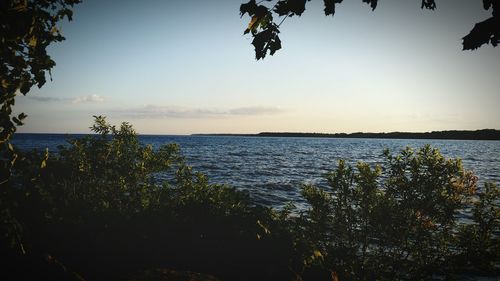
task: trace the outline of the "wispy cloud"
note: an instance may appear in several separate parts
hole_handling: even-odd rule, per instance
[[[104,98],[98,95],[92,94],[94,95],[90,95],[78,97],[73,99],[72,102],[75,103],[88,103],[99,102],[103,102],[104,100]]]
[[[269,107],[255,106],[253,107],[245,107],[235,108],[228,111],[229,115],[266,115],[280,113],[284,111],[282,108],[278,107]]]
[[[146,106],[139,108],[133,108],[119,111],[124,114],[123,115],[136,118],[212,118],[236,116],[247,116],[270,115],[285,112],[282,108],[278,107],[262,106],[242,107],[225,109],[211,108],[193,108],[169,106],[146,105]]]
[[[98,95],[92,94],[94,95],[81,96],[73,98],[62,98],[58,97],[42,96],[33,95],[27,96],[27,98],[38,102],[70,102],[75,104],[84,103],[90,103],[103,102],[104,98]]]
[[[33,100],[41,102],[55,102],[62,101],[65,100],[60,98],[54,97],[36,96],[27,96],[27,98]]]

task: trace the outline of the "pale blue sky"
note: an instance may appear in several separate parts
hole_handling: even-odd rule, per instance
[[[255,61],[251,37],[242,35],[250,18],[239,18],[239,0],[215,1],[109,1],[86,0],[75,8],[74,21],[62,25],[67,40],[50,48],[49,52],[57,64],[53,72],[53,81],[17,100],[16,110],[28,113],[26,125],[20,128],[19,132],[47,132],[70,133],[87,132],[94,115],[105,115],[114,123],[125,121],[131,122],[139,133],[158,134],[225,133],[254,133],[262,131],[339,132],[423,131],[459,129],[500,128],[500,47],[484,46],[476,51],[461,51],[461,38],[478,22],[489,17],[490,13],[482,9],[482,1],[440,0],[436,11],[420,10],[420,0],[381,0],[374,13],[363,1],[346,1],[338,6],[335,18],[322,15],[322,1],[312,0],[302,17],[287,19],[280,29],[283,49],[261,61]]]

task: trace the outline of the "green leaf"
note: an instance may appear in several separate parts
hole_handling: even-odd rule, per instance
[[[35,48],[37,44],[37,38],[35,36],[31,36],[31,37],[28,44],[30,47]]]
[[[48,148],[45,149],[44,158],[43,157],[42,161],[40,165],[40,168],[43,169],[47,166],[47,161],[49,157],[49,152]]]
[[[313,257],[316,258],[323,258],[323,257],[322,253],[318,250],[314,250],[313,253]]]

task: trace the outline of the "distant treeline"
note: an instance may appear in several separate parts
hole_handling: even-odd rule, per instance
[[[443,131],[421,132],[400,132],[378,133],[365,133],[361,132],[351,133],[337,133],[333,134],[325,133],[312,133],[290,132],[263,132],[256,134],[194,134],[197,135],[224,136],[244,136],[267,137],[312,137],[335,138],[371,138],[394,139],[444,139],[467,140],[500,140],[500,130],[490,129],[484,129],[480,130],[455,130]]]

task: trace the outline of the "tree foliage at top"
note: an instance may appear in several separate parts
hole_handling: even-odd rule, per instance
[[[46,48],[53,43],[65,40],[56,24],[64,19],[72,20],[72,7],[80,0],[46,0],[42,1],[32,0],[7,0],[0,2],[0,101],[0,150],[2,154],[0,173],[0,184],[8,182],[10,168],[15,162],[16,154],[9,141],[17,126],[21,126],[27,114],[22,113],[17,116],[12,116],[12,109],[15,104],[15,96],[19,92],[25,96],[32,86],[42,87],[46,81],[46,75],[56,65],[48,54]]]
[[[301,16],[306,9],[306,3],[311,0],[263,0],[258,2],[251,0],[240,6],[240,13],[242,17],[247,13],[251,18],[249,24],[244,34],[251,32],[253,39],[252,44],[255,48],[255,55],[257,60],[262,59],[268,54],[272,55],[282,47],[280,39],[278,35],[280,26],[287,17]],[[474,50],[485,44],[492,44],[495,48],[500,41],[500,20],[499,11],[500,1],[496,0],[483,0],[483,5],[485,10],[492,10],[492,17],[476,24],[471,31],[467,35],[463,37],[463,50]],[[323,0],[324,4],[324,12],[326,16],[334,16],[336,5],[342,3],[344,0]],[[421,9],[435,10],[436,6],[435,0],[421,0]],[[375,11],[379,0],[361,0],[370,6]],[[278,24],[273,21],[273,14],[281,18]],[[271,2],[272,6],[268,5],[261,5],[262,2]]]
[[[13,110],[16,95],[20,93],[24,95],[34,86],[42,87],[46,81],[46,75],[56,65],[48,54],[46,49],[50,44],[65,40],[57,24],[64,19],[72,20],[72,7],[81,0],[1,0],[0,5],[0,149],[0,230],[5,230],[4,226],[13,231],[1,231],[8,236],[15,237],[18,230],[15,219],[11,218],[9,205],[16,204],[5,195],[9,192],[11,170],[15,163],[18,156],[10,141],[18,126],[22,125],[27,115],[23,113],[13,116]]]

